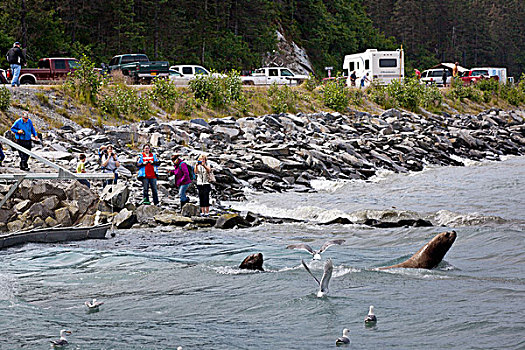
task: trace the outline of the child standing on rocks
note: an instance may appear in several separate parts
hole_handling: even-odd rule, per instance
[[[136,164],[139,169],[138,174],[138,179],[142,181],[143,191],[143,199],[142,204],[150,204],[149,197],[149,187],[151,187],[154,205],[159,205],[157,186],[157,177],[158,167],[160,164],[160,162],[155,154],[151,150],[151,146],[147,144],[143,146],[143,151],[139,157]]]
[[[85,166],[86,159],[86,155],[84,154],[80,154],[79,157],[79,163],[78,161],[76,172],[79,173],[86,173]],[[88,180],[84,179],[79,179],[78,181],[82,184],[90,188],[90,184]]]

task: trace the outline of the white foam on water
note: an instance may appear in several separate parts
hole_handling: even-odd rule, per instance
[[[255,270],[241,269],[237,267],[226,266],[222,266],[220,267],[214,267],[213,270],[215,270],[218,274],[227,275],[234,275],[249,274],[258,273],[262,271]]]
[[[440,210],[433,215],[432,220],[436,225],[441,226],[456,227],[489,224],[495,223],[496,224],[501,224],[506,222],[506,220],[500,217],[496,216],[489,216],[483,215],[479,213],[458,213],[446,210]]]
[[[311,186],[317,191],[322,192],[334,193],[343,187],[347,184],[353,180],[333,180],[319,179],[315,179],[310,181]]]
[[[10,301],[14,301],[16,292],[17,286],[16,279],[12,276],[11,275],[2,273],[1,275],[0,273],[0,300]]]

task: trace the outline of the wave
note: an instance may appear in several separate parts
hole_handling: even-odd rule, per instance
[[[446,210],[440,210],[430,216],[430,219],[435,225],[452,227],[473,226],[479,226],[491,224],[502,224],[508,221],[498,216],[489,216],[483,215],[479,213],[458,213]]]

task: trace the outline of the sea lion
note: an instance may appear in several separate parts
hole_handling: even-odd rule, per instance
[[[411,257],[402,263],[386,267],[382,267],[378,269],[403,268],[418,268],[431,269],[435,267],[439,264],[454,242],[456,238],[456,231],[447,231],[438,234],[429,242]]]
[[[256,253],[246,257],[242,262],[239,267],[241,269],[255,270],[264,271],[263,266],[262,268],[263,262],[263,254],[261,253]]]

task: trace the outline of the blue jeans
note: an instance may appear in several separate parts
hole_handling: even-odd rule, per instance
[[[189,201],[189,199],[186,195],[186,192],[190,185],[191,184],[184,184],[186,185],[181,185],[179,188],[179,193],[180,201],[183,202]]]
[[[151,187],[153,199],[153,202],[156,206],[159,202],[158,198],[157,185],[157,179],[155,178],[142,178],[143,194],[143,198],[149,202],[149,194],[148,187]]]
[[[16,86],[14,85],[20,86],[19,78],[21,69],[21,65],[17,64],[11,64],[11,69],[13,76],[11,83],[12,86]]]
[[[104,180],[103,183],[104,184],[103,187],[106,187],[108,185],[117,184],[118,178],[118,174],[115,170],[114,175],[114,179],[112,180]],[[103,172],[106,173],[108,172]]]
[[[1,145],[0,147],[0,164],[5,158],[5,153],[4,155]]]

